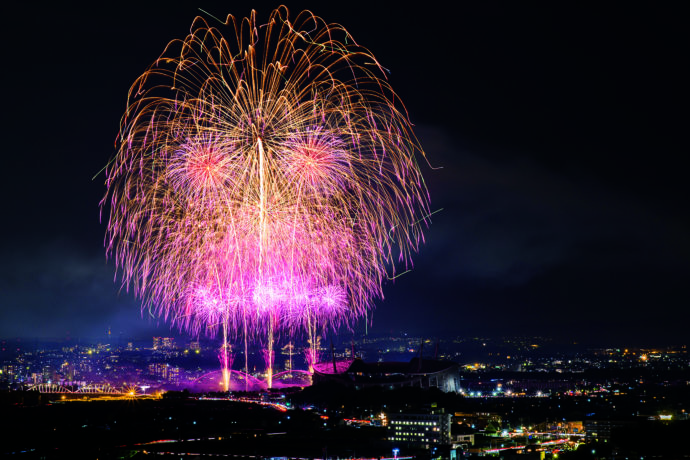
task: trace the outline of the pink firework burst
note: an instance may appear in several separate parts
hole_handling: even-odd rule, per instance
[[[125,286],[132,286],[145,307],[184,330],[223,335],[223,362],[228,362],[228,338],[243,336],[246,350],[249,339],[265,344],[268,364],[272,365],[274,340],[282,334],[304,334],[313,345],[324,329],[352,325],[372,308],[374,299],[382,297],[382,284],[401,268],[408,269],[423,237],[421,224],[428,221],[428,196],[417,161],[423,154],[400,100],[385,80],[385,73],[372,54],[356,42],[341,25],[327,23],[307,11],[291,18],[286,7],[279,7],[261,24],[254,14],[240,20],[229,15],[225,24],[211,26],[202,18],[196,18],[186,39],[172,41],[160,56],[132,86],[117,145],[118,151],[106,169],[107,194],[100,205],[110,211],[105,240],[106,253],[114,258]]]

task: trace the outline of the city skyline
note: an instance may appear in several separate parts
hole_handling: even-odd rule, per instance
[[[380,334],[403,330],[422,335],[449,333],[499,335],[514,331],[579,339],[610,336],[612,340],[678,342],[687,336],[689,294],[685,287],[690,271],[689,222],[685,202],[689,190],[680,161],[688,143],[681,136],[681,89],[687,75],[681,64],[683,42],[678,12],[669,7],[584,8],[464,5],[455,9],[403,10],[380,4],[345,9],[302,3],[289,6],[292,15],[307,7],[327,21],[340,23],[388,69],[390,82],[404,103],[432,166],[444,169],[423,169],[435,213],[412,271],[384,286],[385,299],[377,302],[369,332]],[[113,282],[114,265],[103,257],[104,223],[99,223],[98,202],[105,192],[101,170],[111,156],[129,84],[161,53],[168,40],[184,37],[195,15],[224,18],[226,14],[247,15],[253,7],[263,19],[278,3],[249,2],[164,8],[117,5],[106,18],[94,11],[43,7],[37,16],[12,10],[14,45],[6,45],[11,72],[3,76],[4,87],[11,88],[5,116],[7,160],[2,193],[7,198],[0,250],[0,337],[100,336],[106,326],[129,335],[167,335],[170,327],[140,314],[140,303]]]

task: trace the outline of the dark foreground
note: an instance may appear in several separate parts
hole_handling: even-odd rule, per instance
[[[690,407],[690,385],[687,380],[673,387],[650,383],[634,389],[626,385],[574,395],[556,393],[548,397],[518,397],[470,398],[459,395],[415,388],[388,390],[377,388],[358,390],[337,386],[317,385],[287,396],[283,401],[290,404],[290,410],[280,404],[265,404],[276,394],[252,395],[256,402],[243,402],[224,399],[198,399],[187,394],[170,392],[160,399],[109,399],[40,394],[33,392],[0,392],[0,458],[56,459],[94,458],[105,459],[152,458],[269,458],[274,457],[305,458],[390,458],[394,448],[399,448],[403,456],[421,459],[450,458],[449,446],[433,450],[388,441],[386,428],[364,423],[349,423],[354,420],[372,420],[380,414],[403,411],[421,413],[430,408],[454,414],[451,437],[472,433],[476,442],[463,453],[457,449],[458,458],[472,458],[490,447],[505,444],[506,448],[536,441],[527,436],[521,439],[500,436],[501,432],[528,425],[532,431],[549,431],[560,421],[578,421],[589,433],[576,438],[579,446],[574,450],[549,450],[544,458],[573,459],[652,458],[667,459],[690,458],[690,420],[680,419]],[[528,458],[507,450],[494,453],[501,458]],[[673,420],[654,419],[654,414],[673,414]],[[599,423],[596,438],[591,434],[593,421]]]
[[[61,400],[59,395],[50,403],[44,394],[39,404],[27,404],[23,401],[2,405],[2,442],[0,457],[13,456],[20,458],[149,458],[152,453],[207,454],[240,457],[299,457],[303,458],[367,456],[371,457],[390,456],[390,446],[385,440],[385,429],[377,427],[357,428],[333,422],[316,411],[291,410],[287,411],[264,405],[223,400],[201,400],[189,398],[139,399],[121,400]]]

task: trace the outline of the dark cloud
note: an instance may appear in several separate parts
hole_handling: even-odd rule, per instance
[[[56,239],[30,248],[22,247],[12,250],[6,249],[3,255],[3,263],[0,267],[0,322],[0,337],[20,336],[31,337],[92,337],[103,336],[108,328],[117,333],[121,331],[131,335],[154,330],[156,325],[140,315],[138,307],[139,303],[123,290],[118,293],[118,284],[114,282],[114,269],[111,264],[107,264],[101,250],[86,251],[82,245],[66,239]]]
[[[598,324],[588,329],[594,336],[605,331],[618,337],[634,337],[648,330],[649,322],[640,320],[654,303],[679,318],[690,319],[681,304],[689,299],[682,281],[688,275],[688,245],[675,220],[640,200],[633,194],[601,181],[575,178],[518,155],[497,160],[459,146],[459,142],[441,128],[420,127],[419,133],[428,155],[445,168],[427,173],[426,180],[432,185],[433,209],[443,208],[427,232],[427,242],[416,259],[415,271],[400,278],[386,288],[387,300],[379,304],[378,318],[396,325],[413,324],[428,331],[443,328],[488,333],[493,331],[539,333],[567,318],[567,323],[555,327],[561,335],[580,333],[584,324]],[[411,314],[400,319],[400,304],[415,305]],[[532,318],[520,325],[511,319],[515,315]],[[682,338],[682,328],[672,327],[673,337]],[[655,321],[661,325],[669,319],[662,316]],[[573,330],[565,324],[580,325]],[[622,327],[611,329],[616,322]]]

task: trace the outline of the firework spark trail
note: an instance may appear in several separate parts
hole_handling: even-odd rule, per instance
[[[212,335],[223,333],[223,351],[231,338],[244,337],[246,361],[247,337],[263,336],[270,375],[275,341],[280,334],[305,334],[312,345],[324,329],[350,325],[367,314],[375,298],[382,298],[382,281],[396,277],[396,265],[404,271],[411,269],[411,255],[424,239],[419,221],[428,222],[428,195],[415,157],[423,154],[401,103],[384,78],[383,69],[368,50],[358,45],[341,25],[327,23],[306,11],[291,19],[285,6],[273,11],[265,24],[258,23],[254,12],[247,18],[237,19],[230,15],[219,29],[197,16],[186,39],[171,41],[162,54],[131,87],[115,155],[106,168],[106,195],[100,205],[110,209],[105,241],[106,253],[115,260],[125,287],[131,287],[147,309],[183,330]]]

